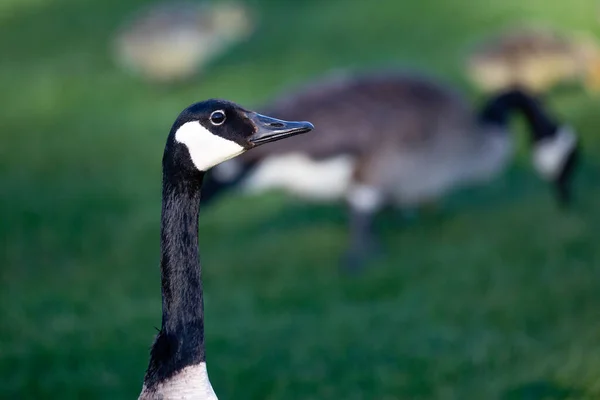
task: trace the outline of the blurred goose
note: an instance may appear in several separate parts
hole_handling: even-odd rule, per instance
[[[205,359],[203,295],[201,272],[198,253],[198,220],[202,181],[206,171],[215,165],[260,145],[310,131],[313,127],[309,122],[291,122],[278,120],[246,110],[233,103],[220,100],[209,100],[191,105],[181,113],[173,125],[166,143],[163,159],[161,239],[162,325],[151,349],[149,364],[139,400],[217,400],[208,377]]]
[[[432,201],[457,188],[467,185],[488,182],[507,166],[513,152],[513,136],[509,131],[509,118],[516,113],[522,114],[528,122],[533,152],[533,164],[543,179],[553,182],[559,201],[567,202],[569,198],[569,183],[577,152],[577,137],[568,126],[559,126],[536,99],[524,92],[515,90],[492,96],[477,113],[464,98],[447,87],[433,80],[408,74],[386,72],[327,77],[283,96],[264,107],[264,111],[284,119],[294,119],[301,115],[314,122],[319,133],[311,142],[292,139],[263,147],[236,159],[222,164],[213,170],[206,181],[206,202],[227,187],[237,187],[252,193],[273,189],[281,189],[307,199],[321,201],[346,199],[349,205],[350,245],[343,264],[352,268],[360,266],[374,244],[371,226],[374,214],[387,204],[406,208]]]
[[[534,92],[543,92],[562,82],[582,80],[586,89],[592,92],[600,91],[600,49],[590,37],[566,37],[548,29],[532,28],[524,28],[505,32],[485,40],[473,48],[466,62],[469,76],[476,85],[485,91],[492,92],[518,87]]]
[[[160,3],[143,10],[130,21],[119,31],[115,41],[115,55],[119,64],[151,81],[165,82],[186,79],[198,72],[202,67],[237,43],[249,37],[253,30],[254,24],[253,17],[246,6],[238,2],[176,2]]]

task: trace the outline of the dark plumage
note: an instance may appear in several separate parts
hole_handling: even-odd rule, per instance
[[[268,141],[273,141],[312,130],[310,123],[281,121],[257,114],[230,102],[219,100],[210,100],[192,105],[181,113],[172,127],[164,150],[163,163],[161,233],[161,256],[162,324],[151,350],[149,364],[144,380],[144,387],[139,398],[144,400],[169,398],[192,399],[216,399],[203,365],[205,361],[203,297],[200,262],[198,256],[198,220],[202,181],[207,169],[222,161]],[[186,376],[178,378],[181,373]]]

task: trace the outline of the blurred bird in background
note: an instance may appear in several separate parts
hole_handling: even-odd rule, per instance
[[[377,70],[360,74],[334,74],[287,92],[263,107],[264,112],[282,119],[296,119],[302,116],[315,124],[314,138],[310,141],[295,138],[263,147],[214,168],[207,179],[203,200],[207,203],[220,191],[233,185],[254,193],[271,189],[281,189],[304,198],[320,201],[345,199],[349,206],[350,242],[344,261],[346,269],[356,269],[378,247],[371,232],[373,217],[383,206],[414,207],[437,200],[458,188],[474,184],[488,183],[505,169],[512,157],[514,137],[510,130],[510,117],[519,113],[527,121],[534,165],[541,177],[553,183],[559,201],[562,205],[570,200],[569,185],[577,158],[578,138],[571,129],[558,123],[534,95],[516,90],[491,95],[479,111],[454,89],[434,79],[409,73]]]
[[[256,24],[255,15],[245,3],[233,1],[215,2],[185,2],[175,1],[154,4],[141,10],[128,20],[116,34],[113,51],[116,62],[146,80],[153,82],[164,82],[183,81],[201,72],[205,66],[229,50],[233,45],[249,38],[253,32]]]
[[[600,92],[600,48],[593,37],[589,34],[569,35],[549,28],[533,27],[520,27],[505,30],[498,34],[487,37],[471,49],[466,61],[467,73],[474,84],[486,92],[491,92],[518,87],[537,93],[545,92],[560,84],[580,82],[588,92],[594,94]]]

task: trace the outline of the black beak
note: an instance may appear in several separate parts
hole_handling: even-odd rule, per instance
[[[314,129],[314,126],[309,122],[303,121],[299,122],[295,121],[286,121],[277,119],[252,112],[247,113],[249,119],[254,125],[256,129],[255,133],[249,138],[249,142],[255,146],[297,135],[308,132]]]
[[[575,171],[576,171],[580,161],[580,150],[578,145],[573,150],[566,161],[563,169],[558,177],[556,178],[554,183],[557,200],[560,207],[567,207],[571,205],[572,201],[572,182]]]

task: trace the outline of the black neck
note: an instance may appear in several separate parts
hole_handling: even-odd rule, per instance
[[[203,173],[198,173],[191,176],[165,168],[163,175],[163,197],[161,227],[161,270],[162,292],[162,325],[151,351],[150,363],[145,378],[145,384],[149,387],[172,376],[184,367],[205,361],[203,306],[203,295],[200,264],[198,254],[198,219],[201,188]]]
[[[517,112],[521,112],[525,118],[530,129],[531,141],[535,143],[547,138],[555,136],[558,129],[557,123],[544,111],[541,103],[533,97],[519,90],[513,90],[499,94],[488,101],[481,111],[479,115],[480,122],[491,125],[495,125],[503,127],[507,127],[512,113]]]

